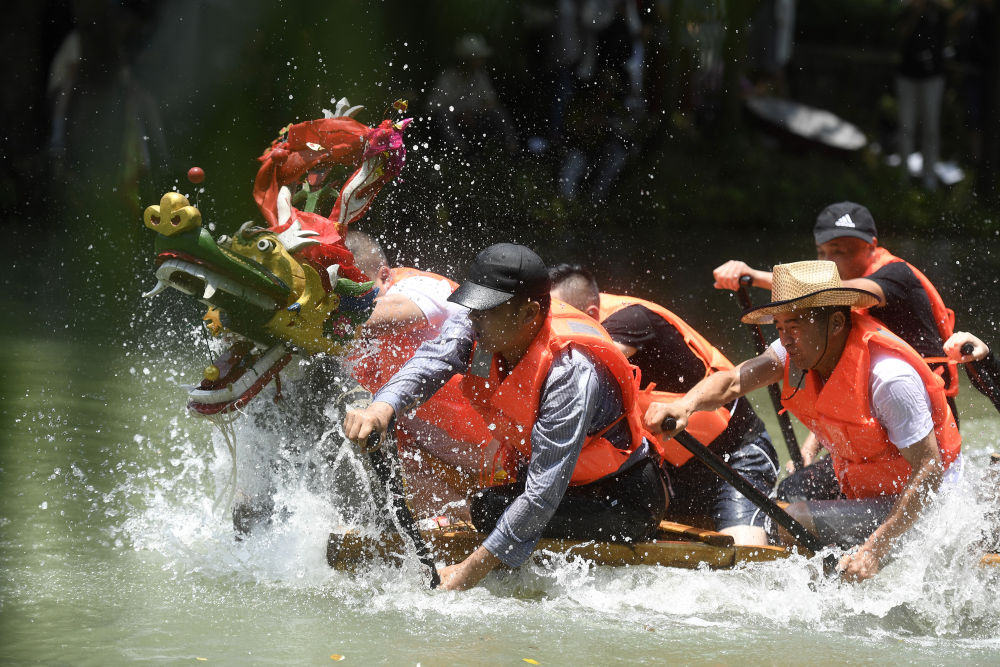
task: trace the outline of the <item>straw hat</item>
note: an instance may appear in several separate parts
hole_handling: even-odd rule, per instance
[[[878,304],[878,298],[870,292],[858,288],[843,287],[835,264],[830,261],[812,260],[773,266],[772,283],[772,302],[743,312],[741,321],[748,324],[763,324],[772,322],[774,314],[808,308],[831,306],[850,306],[860,308],[867,308]]]

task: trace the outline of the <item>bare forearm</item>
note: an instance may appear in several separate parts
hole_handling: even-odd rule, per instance
[[[713,410],[732,401],[741,396],[740,379],[738,371],[733,370],[718,372],[708,376],[697,384],[679,401],[689,413],[706,410]]]
[[[409,299],[399,294],[389,294],[380,298],[376,301],[374,310],[363,326],[365,331],[369,331],[373,333],[381,332],[389,328],[396,330],[407,328],[416,325],[426,326],[427,322],[423,312]]]
[[[772,272],[761,270],[754,270],[749,274],[752,278],[752,285],[756,287],[770,290],[772,287]]]
[[[668,418],[675,420],[676,429],[667,429],[674,432],[686,428],[687,418],[696,411],[712,410],[729,403],[752,390],[779,381],[782,373],[782,367],[773,351],[769,350],[763,354],[744,362],[734,369],[716,372],[703,379],[681,398],[670,403],[651,403],[643,419],[646,427],[654,433],[661,433]]]

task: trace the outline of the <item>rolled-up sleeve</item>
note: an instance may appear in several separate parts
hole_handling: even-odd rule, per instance
[[[473,347],[474,334],[467,313],[455,313],[445,322],[437,338],[423,343],[414,354],[385,385],[376,392],[372,401],[385,402],[392,406],[397,415],[417,407],[428,399],[456,374],[466,372]]]
[[[531,433],[531,457],[527,470],[525,490],[506,510],[484,543],[484,547],[508,566],[518,567],[527,560],[564,496],[584,442],[589,432],[593,432],[595,415],[600,422],[602,377],[586,354],[570,346],[554,360],[540,398],[538,415]]]

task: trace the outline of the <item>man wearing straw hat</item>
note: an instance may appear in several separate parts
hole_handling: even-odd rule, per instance
[[[689,416],[696,411],[714,409],[755,389],[782,381],[782,404],[827,444],[844,498],[791,504],[787,510],[825,542],[859,547],[840,560],[844,578],[862,580],[875,575],[897,539],[915,522],[930,492],[938,490],[947,469],[957,470],[961,439],[945,396],[943,380],[931,371],[914,349],[869,316],[850,310],[867,308],[878,302],[876,295],[858,288],[843,287],[834,262],[816,260],[774,266],[771,303],[745,311],[741,321],[752,324],[775,323],[779,337],[764,354],[739,364],[735,369],[712,374],[674,403],[652,403],[645,416],[647,425],[655,433],[669,416],[677,420],[676,432],[685,428]]]
[[[944,380],[949,403],[957,422],[959,417],[954,399],[959,389],[957,366],[941,362],[946,355],[945,343],[954,332],[955,314],[945,304],[937,289],[926,276],[915,267],[879,245],[877,229],[871,211],[856,202],[844,201],[829,205],[818,214],[813,229],[817,258],[834,262],[845,285],[873,293],[879,300],[868,312],[913,347]],[[816,458],[824,445],[814,437],[809,437],[802,445],[801,450],[805,468],[793,472],[778,488],[779,499],[835,499],[841,494],[828,458]],[[716,288],[738,290],[742,275],[751,275],[753,285],[768,289],[772,279],[770,272],[757,270],[738,260],[730,260],[713,270]]]

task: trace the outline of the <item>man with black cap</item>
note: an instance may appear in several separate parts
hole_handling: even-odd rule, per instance
[[[794,503],[787,510],[824,542],[859,547],[839,561],[843,576],[850,580],[863,580],[876,574],[898,538],[917,520],[930,494],[938,490],[944,478],[959,470],[961,438],[945,397],[943,380],[932,372],[915,350],[871,317],[851,310],[872,307],[880,300],[876,294],[842,284],[832,261],[808,261],[774,266],[771,303],[746,311],[741,321],[752,324],[775,323],[779,337],[764,353],[737,366],[708,376],[676,402],[651,404],[644,419],[655,433],[668,417],[677,420],[668,437],[685,428],[693,412],[714,409],[758,388],[782,382],[781,403],[823,440],[845,498]]]
[[[857,203],[845,201],[826,206],[817,217],[813,232],[818,259],[834,261],[845,286],[862,289],[875,295],[879,303],[865,311],[909,344],[924,358],[941,360],[945,357],[944,344],[954,332],[955,317],[953,311],[946,307],[938,291],[922,272],[878,245],[875,223],[869,209]],[[783,482],[778,495],[789,500],[806,495],[835,497],[838,491],[828,460],[818,460],[815,468],[799,472]],[[714,270],[715,288],[738,290],[741,275],[751,275],[754,286],[771,289],[772,273],[754,269],[739,260],[730,260]],[[935,362],[931,367],[944,378],[949,404],[957,419],[954,399],[959,387],[956,366]],[[814,438],[809,438],[802,446],[803,460],[809,465],[823,445]]]
[[[461,375],[462,390],[491,429],[495,438],[485,447],[480,489],[470,500],[470,511],[476,528],[489,534],[482,545],[463,562],[441,570],[442,588],[461,589],[473,586],[498,565],[521,566],[541,536],[633,542],[651,538],[666,510],[667,496],[652,438],[643,427],[633,369],[604,330],[579,311],[549,298],[549,274],[542,260],[525,246],[501,242],[480,252],[450,300],[470,309],[468,317],[451,317],[438,338],[421,346],[412,359],[379,390],[367,410],[348,412],[344,424],[345,435],[363,447],[372,432],[385,432],[394,416],[414,408],[456,375]]]

